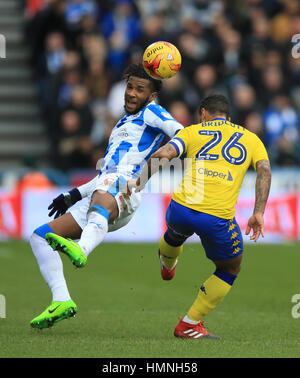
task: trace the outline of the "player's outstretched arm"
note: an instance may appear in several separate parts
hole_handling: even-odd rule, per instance
[[[246,231],[246,235],[249,235],[250,232],[253,231],[253,233],[250,237],[250,239],[256,242],[260,235],[264,238],[264,219],[263,217],[269,194],[271,183],[271,171],[270,164],[268,160],[261,160],[256,163],[256,168],[257,174],[255,192],[255,202],[253,214],[249,219]]]
[[[169,143],[158,149],[150,158],[147,163],[141,171],[140,176],[135,180],[129,180],[127,184],[127,189],[130,194],[135,187],[135,191],[138,192],[142,190],[145,186],[149,179],[165,164],[172,159],[178,156],[178,153],[173,145]]]

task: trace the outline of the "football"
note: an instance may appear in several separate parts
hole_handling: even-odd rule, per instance
[[[162,41],[157,42],[153,43],[146,48],[143,55],[143,65],[145,70],[147,74],[153,78],[158,80],[167,79],[173,77],[179,70],[181,66],[181,55],[178,49],[172,44],[168,42]]]

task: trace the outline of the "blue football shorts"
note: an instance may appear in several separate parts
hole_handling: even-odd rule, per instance
[[[166,212],[166,222],[169,231],[178,237],[185,239],[191,236],[195,233],[199,236],[207,257],[214,261],[222,261],[231,259],[236,257],[243,252],[243,240],[240,228],[235,218],[228,220],[194,210],[180,204],[172,200],[171,201]]]

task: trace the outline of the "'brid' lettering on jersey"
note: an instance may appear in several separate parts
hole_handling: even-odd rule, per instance
[[[127,114],[117,122],[111,133],[108,146],[104,156],[101,162],[101,173],[108,173],[117,172],[127,177],[132,178],[137,177],[139,172],[150,157],[158,148],[164,136],[174,137],[179,130],[183,129],[183,126],[170,115],[164,108],[153,101],[135,115]]]

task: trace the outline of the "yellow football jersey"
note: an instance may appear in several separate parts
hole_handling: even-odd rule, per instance
[[[235,207],[244,176],[250,165],[256,168],[256,162],[260,160],[268,160],[268,154],[263,144],[257,135],[242,127],[232,123],[223,118],[216,118],[211,121],[189,126],[179,131],[176,136],[170,142],[176,149],[179,155],[186,154],[184,176],[180,186],[174,191],[172,199],[180,204],[195,210],[226,219],[233,219],[235,212]]]

